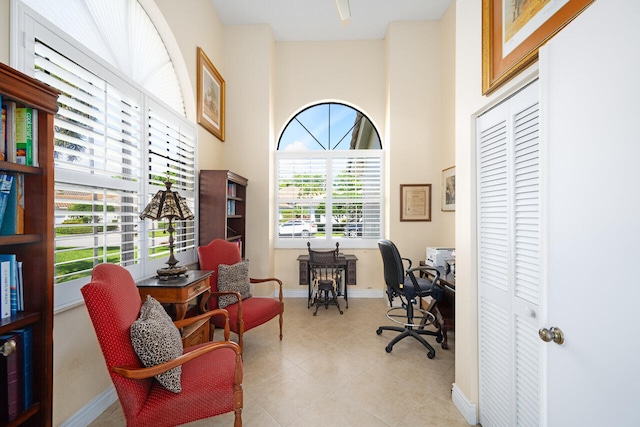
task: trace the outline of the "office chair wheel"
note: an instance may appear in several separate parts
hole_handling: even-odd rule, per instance
[[[392,349],[392,346],[386,346],[385,349],[387,353],[391,353]]]
[[[441,336],[436,336],[436,341],[437,343],[441,343],[443,341],[443,337]]]
[[[435,356],[435,351],[429,351],[427,355],[429,359],[433,359]]]
[[[377,335],[381,335],[382,333],[382,329],[380,328],[379,327],[376,331]]]

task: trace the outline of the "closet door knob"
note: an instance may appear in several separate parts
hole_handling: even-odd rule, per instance
[[[543,341],[548,342],[552,341],[559,345],[564,344],[564,335],[561,329],[557,327],[551,327],[550,329],[542,328],[539,331],[539,336]]]

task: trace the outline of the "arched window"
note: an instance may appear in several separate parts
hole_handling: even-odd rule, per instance
[[[277,197],[277,232],[276,247],[302,247],[309,238],[316,241],[315,247],[334,247],[336,240],[344,247],[374,247],[382,236],[383,214],[383,160],[381,142],[378,131],[368,117],[359,110],[345,104],[325,102],[313,105],[298,112],[288,123],[280,136],[276,155]]]
[[[137,0],[62,0],[54,2],[46,0],[22,0],[17,3],[18,28],[12,28],[12,49],[17,53],[12,65],[61,91],[58,101],[59,109],[54,119],[55,133],[55,310],[61,309],[82,300],[79,290],[96,264],[106,262],[117,263],[127,268],[136,279],[152,275],[169,257],[166,223],[142,220],[138,217],[154,193],[163,188],[167,176],[173,183],[172,190],[179,192],[191,209],[195,209],[195,161],[197,129],[194,123],[187,120],[179,84],[165,45],[148,15]],[[183,264],[196,261],[195,221],[175,222],[175,254]]]

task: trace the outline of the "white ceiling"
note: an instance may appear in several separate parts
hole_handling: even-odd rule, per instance
[[[350,0],[351,19],[346,23],[341,23],[334,0],[211,0],[222,22],[229,25],[242,24],[270,24],[276,41],[308,41],[384,39],[390,22],[401,21],[440,20],[452,0]]]

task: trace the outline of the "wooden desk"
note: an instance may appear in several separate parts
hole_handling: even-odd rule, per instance
[[[154,277],[136,283],[143,302],[149,294],[164,305],[172,306],[173,320],[184,320],[189,304],[196,303],[198,315],[207,311],[206,305],[210,294],[210,277],[213,271],[207,270],[189,270],[186,277],[181,277],[165,280]],[[182,332],[183,347],[187,347],[211,340],[209,321],[205,320],[184,328]]]
[[[441,326],[443,335],[443,341],[441,345],[443,349],[448,349],[447,331],[455,329],[455,275],[451,274],[445,274],[444,267],[436,267],[440,274],[439,283],[445,290],[443,298],[432,308],[432,312]],[[425,277],[432,281],[433,275],[428,271],[420,271],[421,277]],[[428,309],[426,302],[421,299],[421,308]],[[426,266],[425,261],[420,261],[420,266]]]
[[[344,295],[346,306],[348,309],[348,296],[347,285],[356,285],[356,266],[357,258],[355,255],[341,254],[338,258],[338,264],[344,269],[344,289],[338,289],[338,295]],[[309,263],[309,254],[298,255],[299,269],[299,285],[308,287],[308,303],[311,299],[311,271]]]
[[[200,297],[197,303],[199,314],[206,312],[206,304],[210,295],[210,277],[213,271],[205,270],[188,270],[188,277],[181,277],[165,280],[159,279],[155,277],[143,280],[136,283],[143,301],[150,295],[161,303],[172,305],[175,311],[174,316],[174,320],[179,320],[184,319],[189,303]]]

